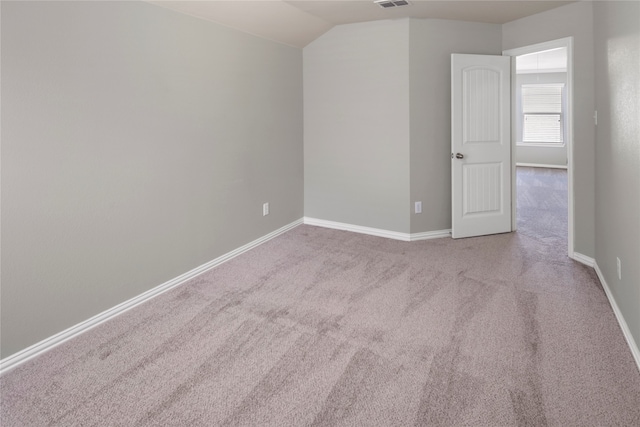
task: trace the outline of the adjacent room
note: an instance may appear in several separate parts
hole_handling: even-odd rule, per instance
[[[568,49],[562,46],[516,56],[516,69],[514,119],[515,128],[516,154],[517,230],[522,233],[545,240],[557,251],[559,258],[563,258],[568,252],[569,231],[568,196],[568,142],[571,138],[569,134],[569,102],[572,98],[568,92]]]
[[[1,426],[78,425],[409,426],[640,425],[640,1],[125,1],[1,1],[1,119],[0,422]],[[456,77],[460,62],[501,63],[497,78],[474,65],[466,66],[477,78]],[[490,154],[479,143],[500,145],[501,162],[473,156]],[[493,215],[501,217],[500,229],[482,225]],[[474,221],[471,234],[461,233],[461,220]],[[463,191],[488,194],[485,205]]]

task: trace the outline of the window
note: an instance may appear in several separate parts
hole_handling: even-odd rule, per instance
[[[522,143],[563,143],[564,125],[562,95],[564,84],[524,84],[521,89],[522,121]]]

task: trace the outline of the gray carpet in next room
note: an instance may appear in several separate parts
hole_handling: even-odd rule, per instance
[[[517,175],[521,186],[519,232],[456,241],[448,238],[410,243],[303,225],[32,360],[1,377],[1,426],[353,426],[640,426],[640,376],[611,308],[593,270],[566,257],[566,178],[522,168]]]

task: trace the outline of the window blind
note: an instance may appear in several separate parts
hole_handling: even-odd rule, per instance
[[[562,109],[562,93],[563,85],[559,84],[538,84],[534,85],[522,85],[522,94],[523,130],[523,142],[540,142],[559,143],[563,142]]]
[[[525,114],[524,119],[523,142],[562,142],[562,131],[560,118],[560,114],[537,114],[535,115]]]
[[[562,86],[558,85],[522,85],[522,106],[524,114],[547,113],[562,113]]]

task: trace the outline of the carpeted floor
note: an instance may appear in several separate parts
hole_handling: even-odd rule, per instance
[[[640,376],[613,313],[593,270],[566,258],[566,207],[566,181],[523,168],[519,172],[521,217],[517,233],[459,240],[443,239],[410,243],[308,226],[299,227],[19,367],[0,378],[2,426],[148,426],[339,426],[640,426]]]
[[[518,167],[516,176],[517,182],[517,225],[518,233],[536,240],[542,244],[546,244],[547,254],[551,257],[566,258],[568,251],[567,243],[568,239],[568,225],[567,220],[568,214],[567,171],[562,169]]]

